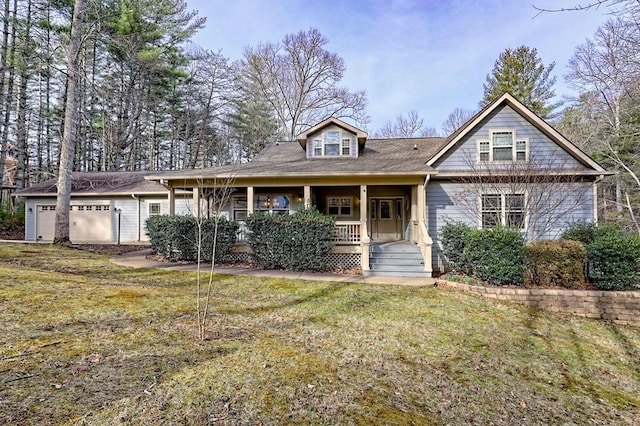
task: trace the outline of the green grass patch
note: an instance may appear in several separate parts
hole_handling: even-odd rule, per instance
[[[535,310],[446,289],[366,285],[216,275],[208,341],[195,340],[195,273],[128,269],[110,263],[107,256],[43,245],[0,245],[0,424],[363,424],[632,424],[640,422],[640,329]]]

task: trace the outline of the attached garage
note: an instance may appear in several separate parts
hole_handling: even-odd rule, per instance
[[[146,221],[150,215],[169,213],[169,192],[165,187],[156,182],[144,179],[152,172],[73,172],[69,229],[69,237],[72,243],[135,243],[148,241],[146,234]],[[25,241],[53,242],[55,226],[57,182],[54,178],[19,191],[14,194],[25,201]],[[194,197],[190,191],[183,191],[175,196],[175,210],[177,214],[189,214],[192,210],[191,205]]]
[[[69,224],[70,240],[74,242],[110,242],[112,239],[112,223],[111,209],[110,205],[92,204],[83,204],[81,205],[72,205],[70,211],[70,219]],[[38,205],[36,209],[36,237],[38,241],[52,241],[54,237],[55,217],[55,205]]]

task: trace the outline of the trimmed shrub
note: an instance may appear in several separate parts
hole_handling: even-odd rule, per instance
[[[466,242],[467,234],[475,229],[470,226],[462,222],[456,221],[449,221],[439,229],[439,239],[442,245],[442,252],[448,264],[449,268],[455,271],[466,272],[470,268],[465,261],[464,250]]]
[[[189,215],[181,216],[161,215],[149,217],[146,224],[147,232],[150,237],[152,250],[169,260],[176,260],[194,262],[198,260],[198,237],[199,231],[197,218]],[[223,262],[229,260],[231,249],[235,243],[239,224],[228,220],[224,217],[219,217],[217,225],[216,250],[216,262]],[[210,262],[212,258],[214,234],[216,227],[216,218],[201,219],[201,244],[200,257],[201,261]]]
[[[319,212],[314,208],[299,210],[292,215],[271,215],[259,212],[252,214],[247,218],[248,242],[251,248],[254,261],[266,269],[280,269],[300,271],[309,270],[314,271],[327,270],[327,256],[334,245],[332,239],[335,226],[335,219]]]
[[[580,241],[566,240],[548,240],[546,241],[533,241],[526,249],[526,258],[527,274],[532,285],[545,286],[557,286],[569,288],[575,288],[585,282],[584,266],[587,258],[587,252],[584,244]]]
[[[562,232],[561,237],[564,240],[572,240],[581,242],[585,245],[591,243],[594,239],[594,235],[596,228],[595,224],[588,222],[581,221],[579,222],[574,222],[568,225],[566,229]]]
[[[495,285],[522,285],[525,268],[525,241],[523,236],[519,231],[499,226],[490,229],[469,231],[466,235],[466,243],[464,251],[464,259],[471,268],[474,275],[483,280]]]
[[[595,229],[593,241],[587,245],[587,250],[590,268],[590,276],[594,281],[597,288],[603,290],[629,290],[637,287],[640,270],[640,239],[636,235],[627,233],[614,225],[605,225]]]

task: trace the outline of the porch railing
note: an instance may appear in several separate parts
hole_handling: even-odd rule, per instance
[[[344,244],[356,244],[361,242],[360,234],[360,222],[338,222],[334,228],[332,241]],[[240,222],[238,227],[236,242],[246,242],[248,229],[244,222]]]
[[[239,222],[239,227],[236,236],[236,242],[246,242],[247,240],[247,232],[248,230],[245,222]]]
[[[360,222],[337,222],[334,231],[334,236],[332,240],[337,243],[348,244],[353,244],[360,243],[361,239],[360,235],[360,230],[361,226]]]

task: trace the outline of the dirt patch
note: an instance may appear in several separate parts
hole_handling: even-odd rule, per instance
[[[2,224],[0,227],[0,240],[24,240],[25,233],[25,229],[24,225],[6,225]]]
[[[123,245],[111,244],[75,244],[71,247],[95,253],[114,255],[122,254],[137,251],[144,250],[150,248],[150,245],[127,244]]]

